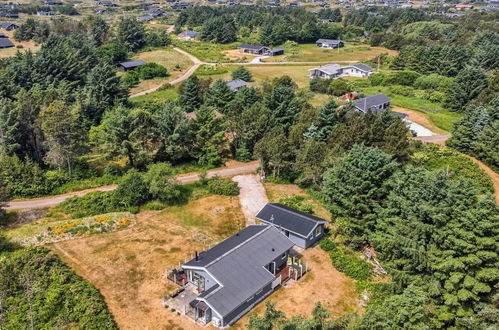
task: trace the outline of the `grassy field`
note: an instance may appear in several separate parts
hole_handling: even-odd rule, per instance
[[[397,55],[396,51],[391,50],[381,47],[373,47],[366,45],[353,45],[348,43],[345,47],[339,49],[325,49],[317,47],[315,44],[300,44],[293,49],[286,49],[285,55],[265,59],[264,61],[269,62],[279,61],[288,62],[323,62],[346,61],[365,61],[373,58],[381,54],[386,53],[392,56]]]
[[[152,103],[161,104],[166,102],[175,100],[178,96],[178,92],[177,88],[174,87],[170,88],[166,88],[157,90],[148,94],[128,99],[133,105],[138,106],[145,103]]]
[[[368,87],[360,88],[358,89],[367,95],[371,95],[379,93],[382,93],[392,98],[391,105],[417,111],[423,113],[428,116],[432,123],[434,123],[439,128],[447,132],[451,130],[453,123],[460,119],[462,115],[458,113],[445,110],[440,104],[414,97],[409,97],[395,94],[390,92],[390,88],[385,86],[378,86],[374,87]]]
[[[166,68],[171,76],[168,77],[151,79],[142,81],[130,91],[132,94],[147,90],[154,87],[163,85],[170,81],[175,79],[180,76],[193,65],[192,61],[184,55],[170,48],[159,49],[143,52],[133,57],[133,60],[143,60],[148,63],[156,63]]]
[[[119,327],[125,329],[202,329],[190,320],[162,307],[161,299],[174,288],[165,281],[164,273],[167,268],[176,267],[192,256],[195,251],[200,251],[228,236],[244,226],[244,216],[241,211],[237,197],[205,196],[181,206],[171,207],[159,212],[145,211],[136,215],[136,226],[115,232],[92,236],[70,241],[55,243],[49,247],[55,252],[79,274],[96,286],[102,293]]]
[[[238,45],[236,43],[223,45],[206,42],[198,41],[184,41],[177,38],[173,38],[173,44],[178,47],[197,57],[201,61],[213,63],[222,62],[229,62],[230,58],[223,53],[223,51],[227,51],[235,49]]]

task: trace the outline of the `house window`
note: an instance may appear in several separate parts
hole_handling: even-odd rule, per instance
[[[315,236],[318,237],[321,233],[321,227],[318,226],[315,230]]]

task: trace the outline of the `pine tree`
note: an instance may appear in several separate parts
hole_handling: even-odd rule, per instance
[[[93,123],[98,124],[100,121],[104,112],[119,103],[125,100],[127,96],[127,90],[120,85],[120,78],[116,74],[116,70],[110,64],[99,64],[92,69],[88,74],[85,87],[89,106],[89,113],[86,114],[89,120]]]
[[[229,88],[224,80],[218,79],[213,85],[207,92],[205,95],[205,106],[212,106],[224,112],[225,109],[229,103],[229,102],[233,100],[234,96],[234,92]]]
[[[199,108],[202,103],[202,96],[200,82],[196,76],[192,76],[187,79],[185,83],[183,83],[180,89],[180,95],[178,101],[179,105],[187,112],[193,111]]]
[[[215,166],[222,164],[224,155],[227,151],[227,141],[225,135],[226,131],[226,127],[221,117],[218,117],[215,113],[215,109],[211,107],[203,106],[196,111],[196,117],[193,122],[193,131],[195,135],[194,149],[193,152],[194,157],[198,159],[198,163],[202,165]]]
[[[322,194],[328,208],[336,217],[346,218],[344,229],[353,242],[361,242],[368,239],[376,223],[376,211],[387,192],[384,183],[394,172],[397,167],[396,163],[392,161],[390,156],[377,149],[356,144],[350,151],[325,173],[322,185]]]
[[[46,144],[48,148],[46,156],[46,162],[51,165],[61,168],[66,168],[71,174],[72,165],[75,159],[82,151],[82,146],[85,139],[79,107],[75,106],[71,108],[60,101],[55,101],[40,113],[41,125],[42,130],[46,139]]]
[[[155,124],[157,136],[157,140],[159,145],[157,153],[157,158],[164,160],[176,161],[187,156],[191,148],[192,133],[189,121],[184,111],[178,107],[171,103],[167,103],[163,108],[159,109],[155,117]]]
[[[318,120],[318,130],[317,139],[320,141],[325,141],[333,129],[338,120],[337,110],[337,106],[334,100],[330,100],[326,105],[319,109]]]
[[[233,80],[238,79],[240,79],[247,82],[251,82],[253,80],[252,76],[250,72],[247,68],[243,66],[239,66],[237,69],[232,72],[232,78]]]

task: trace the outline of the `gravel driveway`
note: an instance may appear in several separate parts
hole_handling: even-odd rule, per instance
[[[247,225],[255,224],[255,216],[268,202],[265,189],[260,181],[259,176],[255,174],[252,175],[239,175],[232,178],[237,183],[240,188],[240,192],[239,197],[242,210],[247,220]]]

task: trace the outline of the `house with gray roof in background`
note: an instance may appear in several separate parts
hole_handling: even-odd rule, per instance
[[[383,94],[378,94],[355,100],[352,102],[356,110],[361,113],[366,113],[370,110],[375,113],[381,112],[389,108],[391,100],[389,97]]]
[[[178,34],[178,37],[183,40],[188,41],[192,41],[196,40],[199,35],[199,32],[188,30],[187,30]]]
[[[5,30],[10,31],[18,28],[20,27],[16,24],[8,22],[3,22],[1,23],[0,24],[0,28]]]
[[[296,245],[304,249],[313,245],[325,235],[325,228],[326,220],[315,216],[278,203],[268,203],[256,216],[257,219],[264,224],[272,226],[276,228]]]
[[[373,69],[369,66],[362,63],[357,63],[355,64],[346,66],[342,66],[338,64],[329,64],[325,65],[315,68],[309,69],[309,77],[312,79],[316,78],[329,79],[333,79],[341,77],[368,77],[373,73]]]
[[[237,47],[240,51],[240,52],[250,54],[256,55],[273,56],[283,55],[284,53],[284,49],[282,48],[272,48],[265,46],[261,45],[247,44],[241,44],[241,45]]]
[[[241,79],[235,79],[227,82],[227,86],[234,92],[236,92],[245,87],[249,84],[245,81]]]
[[[188,283],[187,286],[194,286],[197,294],[185,307],[184,314],[190,316],[197,322],[204,324],[212,323],[215,327],[224,328],[231,325],[272,292],[290,275],[292,269],[288,265],[288,258],[294,243],[273,226],[251,225],[204,252],[199,253],[191,260],[182,265],[182,273]]]
[[[344,47],[345,43],[341,40],[329,39],[325,39],[321,38],[316,41],[317,48],[318,47],[323,48],[334,49]]]

